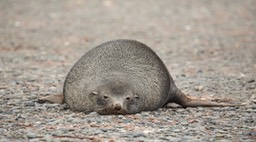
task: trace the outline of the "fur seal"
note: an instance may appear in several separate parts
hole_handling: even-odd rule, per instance
[[[131,114],[138,113],[142,111],[153,111],[164,106],[169,103],[173,102],[178,104],[185,108],[188,107],[214,107],[235,106],[232,104],[220,103],[197,99],[192,99],[188,97],[179,89],[177,87],[163,62],[153,50],[143,43],[133,40],[122,39],[106,42],[92,49],[83,55],[72,67],[65,80],[63,90],[63,94],[53,95],[39,99],[40,102],[45,102],[66,103],[71,110],[85,112],[92,112],[94,111],[100,114]]]

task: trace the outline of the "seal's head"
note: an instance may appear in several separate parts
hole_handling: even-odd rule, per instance
[[[94,91],[90,94],[91,101],[95,101],[93,103],[97,105],[96,109],[95,111],[100,114],[131,114],[139,112],[140,108],[139,110],[140,99],[139,95],[134,92],[131,86],[118,81],[119,82],[111,82],[99,87]]]

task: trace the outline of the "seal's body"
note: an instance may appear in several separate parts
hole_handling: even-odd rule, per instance
[[[169,98],[169,93],[171,85],[170,81],[171,78],[167,69],[159,57],[148,47],[140,42],[129,40],[115,40],[117,41],[112,41],[102,44],[91,50],[81,57],[76,63],[68,74],[64,84],[64,95],[65,101],[72,110],[81,111],[94,111],[106,107],[97,104],[97,99],[103,98],[104,101],[115,98],[114,105],[120,104],[125,109],[126,113],[135,113],[141,111],[150,111],[155,110],[163,106]],[[133,101],[133,107],[128,110],[128,106],[124,106],[126,101],[128,105]],[[104,99],[104,95],[108,95],[108,99]],[[130,101],[124,98],[130,97]],[[133,97],[136,96],[136,99]]]
[[[144,44],[140,42],[132,40],[117,40],[113,41],[110,41],[100,45],[92,49],[86,53],[77,61],[68,74],[65,81],[62,98],[63,98],[62,102],[65,102],[71,110],[77,111],[90,112],[95,111],[101,114],[131,114],[143,111],[152,111],[162,107],[168,103],[173,102],[185,107],[210,106],[232,106],[228,104],[222,104],[209,101],[198,100],[190,99],[177,88],[165,65],[164,64],[154,51]],[[50,99],[45,99],[43,100],[54,102],[54,96]]]

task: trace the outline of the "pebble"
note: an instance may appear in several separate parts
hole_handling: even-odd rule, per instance
[[[95,116],[100,115],[96,112],[90,112],[89,115]]]
[[[37,135],[35,133],[29,132],[27,134],[28,139],[33,139],[37,137]]]
[[[103,132],[108,132],[108,129],[99,129]]]
[[[5,90],[4,89],[0,89],[0,95],[4,95],[5,94]]]
[[[146,117],[150,115],[150,112],[146,111],[143,112],[142,111],[140,115]]]
[[[255,79],[248,79],[247,81],[248,83],[252,83],[255,82]]]
[[[246,90],[252,90],[256,88],[256,85],[254,84],[251,85],[246,87]]]
[[[46,135],[45,134],[44,139],[46,142],[52,142],[57,140],[53,140],[55,139],[50,135]]]
[[[35,106],[35,102],[29,101],[31,102],[25,102],[24,105],[30,107],[34,107]]]
[[[3,133],[7,131],[6,129],[2,128],[0,128],[0,133]]]
[[[186,121],[182,121],[180,124],[184,126],[186,126],[190,124]]]
[[[195,86],[195,90],[198,91],[202,91],[203,90],[203,86]]]
[[[125,134],[121,136],[126,136],[135,138],[142,137],[146,137],[144,133],[140,132],[127,132],[129,133],[125,133]]]

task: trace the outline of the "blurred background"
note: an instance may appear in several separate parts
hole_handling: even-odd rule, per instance
[[[138,40],[148,45],[163,59],[174,78],[181,76],[196,76],[205,72],[207,76],[223,76],[239,78],[242,77],[254,78],[256,73],[256,9],[254,0],[241,1],[237,0],[222,0],[216,1],[204,0],[200,1],[194,0],[185,1],[173,0],[163,0],[159,1],[151,0],[141,1],[131,0],[127,1],[121,0],[64,0],[60,1],[54,0],[50,1],[40,0],[35,1],[31,0],[24,1],[4,0],[0,2],[0,38],[1,74],[7,80],[11,78],[15,73],[37,79],[40,71],[51,74],[62,82],[66,74],[76,60],[83,54],[90,49],[106,41],[122,38]]]

